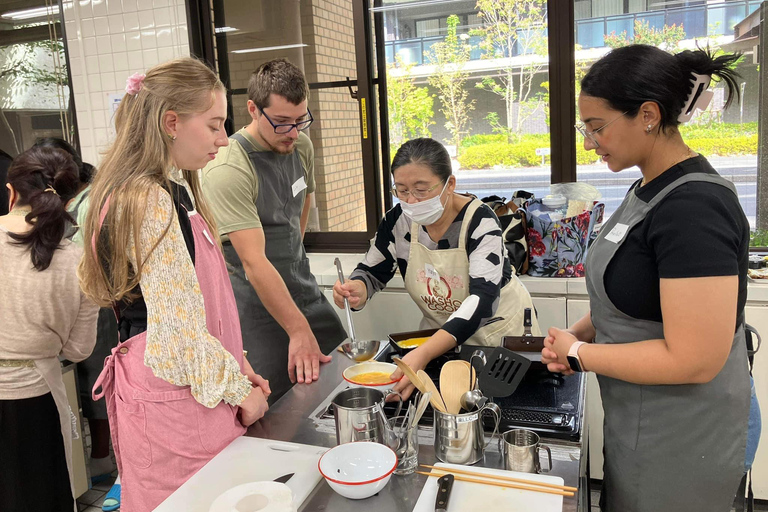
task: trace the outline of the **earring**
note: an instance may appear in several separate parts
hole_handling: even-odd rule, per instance
[[[176,136],[175,135],[167,134],[168,138],[172,141],[175,141],[176,140]]]
[[[653,128],[653,125],[651,124],[649,124],[646,129],[646,133],[648,133],[650,134]]]

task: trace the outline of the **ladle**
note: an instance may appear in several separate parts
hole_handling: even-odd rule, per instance
[[[369,360],[377,354],[380,346],[380,340],[373,340],[357,341],[352,318],[351,310],[348,299],[345,296],[344,300],[346,316],[348,325],[350,341],[342,344],[340,348],[345,355],[356,362],[361,362]],[[335,258],[335,264],[337,269],[339,281],[344,284],[344,276],[341,264],[339,258]]]
[[[468,412],[475,410],[475,408],[481,408],[486,404],[488,400],[479,389],[479,379],[476,379],[473,388],[463,394],[460,399],[461,407]],[[482,361],[482,367],[484,367],[486,363],[486,358],[485,353],[481,350],[477,349],[473,353],[470,359],[470,365],[474,368],[473,362],[476,357]]]

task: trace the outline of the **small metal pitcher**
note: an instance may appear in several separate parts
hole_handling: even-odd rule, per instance
[[[540,444],[540,436],[536,433],[530,430],[524,429],[512,429],[501,435],[499,441],[500,446],[504,459],[505,469],[512,471],[535,473],[549,472],[552,468],[552,457],[550,447]],[[539,453],[542,449],[546,451],[549,464],[549,468],[545,470],[542,468]]]
[[[434,447],[436,457],[442,462],[458,464],[474,464],[483,457],[484,450],[498,431],[501,414],[499,406],[489,401],[481,409],[467,413],[455,415],[434,410],[434,424],[435,428]],[[495,417],[495,427],[490,440],[485,444],[482,416],[486,410],[492,412]]]
[[[389,428],[383,409],[386,398],[391,394],[396,394],[399,398],[399,402],[395,416],[399,415],[402,407],[402,395],[392,390],[388,390],[386,394],[379,390],[370,388],[351,388],[337,394],[332,400],[336,430],[337,444],[360,441],[371,441],[385,444],[387,440],[386,433]]]

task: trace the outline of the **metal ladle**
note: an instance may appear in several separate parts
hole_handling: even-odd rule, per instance
[[[378,352],[380,345],[380,340],[375,340],[357,341],[355,333],[351,310],[348,299],[344,296],[344,302],[350,341],[346,342],[341,345],[341,351],[348,357],[356,362],[360,362],[369,360]],[[335,264],[337,269],[339,282],[344,284],[344,275],[339,258],[335,258]]]
[[[482,408],[487,403],[488,398],[484,396],[482,392],[479,388],[479,378],[476,378],[474,388],[462,394],[460,398],[460,404],[463,409],[469,412],[474,410],[476,408]],[[484,368],[487,361],[485,354],[482,350],[477,349],[473,353],[470,359],[470,364],[474,370],[473,360],[477,357],[481,360]]]

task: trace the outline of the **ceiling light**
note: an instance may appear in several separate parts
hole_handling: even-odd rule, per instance
[[[55,15],[59,14],[59,9],[57,4],[50,7],[42,7],[8,12],[1,15],[0,17],[7,19],[18,20],[37,18],[50,15]]]
[[[226,26],[224,27],[219,27],[215,28],[215,33],[224,33],[231,32],[239,30],[233,27]]]
[[[254,48],[238,50],[231,51],[230,53],[238,54],[243,53],[261,52],[266,51],[278,50],[303,47],[309,46],[306,44],[292,44],[290,45],[274,46],[270,47]]]

